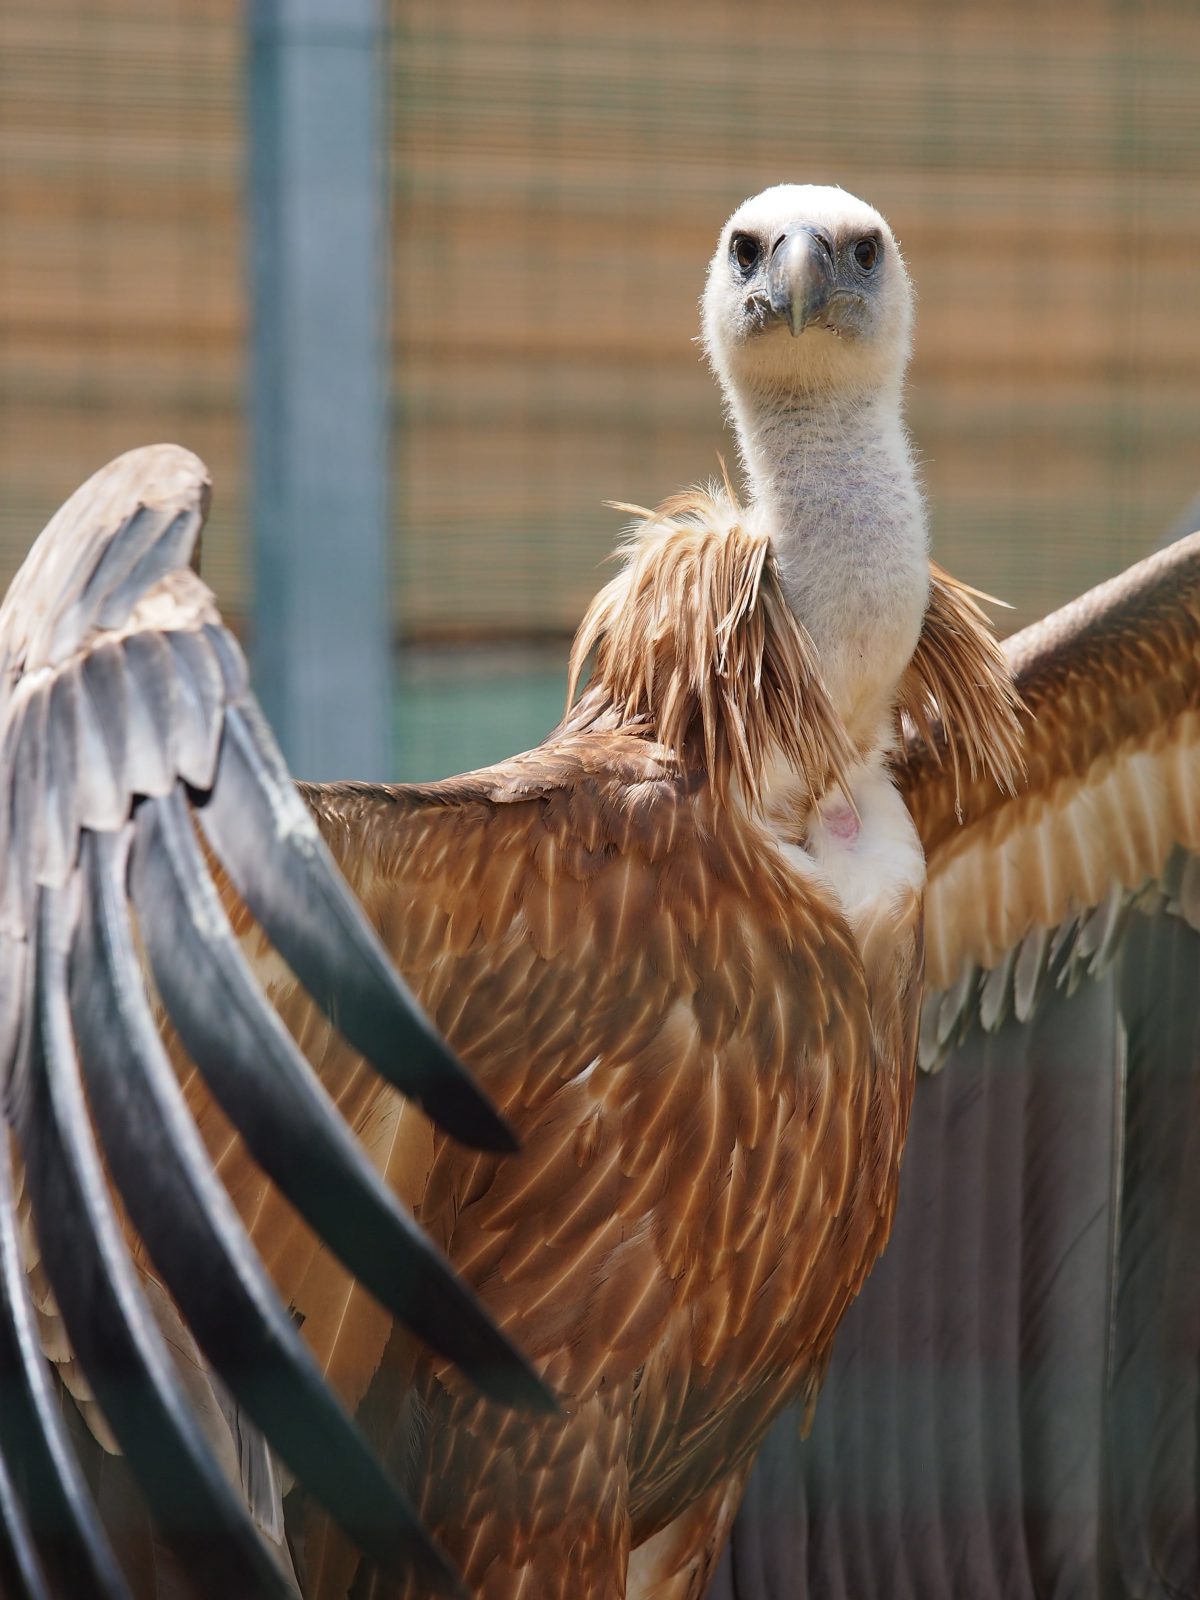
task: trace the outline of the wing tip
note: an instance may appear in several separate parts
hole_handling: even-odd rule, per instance
[[[205,462],[187,447],[171,441],[160,442],[135,447],[114,458],[94,476],[108,475],[129,480],[142,486],[142,492],[169,497],[187,487],[195,495],[211,493],[211,474]]]
[[[554,1417],[561,1414],[562,1408],[559,1398],[522,1352],[507,1337],[502,1330],[496,1329],[496,1338],[507,1350],[507,1363],[498,1369],[498,1376],[494,1382],[480,1382],[479,1387],[491,1397],[512,1408],[533,1416]],[[479,1382],[479,1369],[472,1375]]]
[[[212,482],[210,470],[202,459],[186,447],[169,441],[136,447],[117,456],[96,470],[64,503],[51,523],[75,519],[82,511],[89,521],[118,521],[139,507],[161,510],[196,510],[203,521],[211,502]]]
[[[495,1106],[465,1067],[447,1050],[446,1059],[454,1065],[453,1077],[439,1081],[433,1094],[418,1093],[417,1097],[424,1110],[442,1129],[458,1141],[484,1153],[502,1155],[516,1154],[521,1148],[520,1140],[511,1123]]]

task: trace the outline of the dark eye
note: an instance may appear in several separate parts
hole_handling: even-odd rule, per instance
[[[734,236],[731,242],[731,255],[739,270],[745,274],[751,273],[761,258],[761,246],[757,240],[747,235],[739,234]]]
[[[868,272],[873,270],[879,257],[880,247],[877,238],[867,237],[858,241],[854,247],[853,254],[855,261],[861,270]]]

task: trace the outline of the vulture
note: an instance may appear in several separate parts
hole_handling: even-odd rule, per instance
[[[131,452],[81,488],[40,537],[1,609],[0,1058],[11,1137],[0,1160],[0,1504],[6,1584],[17,1594],[165,1597],[222,1593],[390,1600],[453,1592],[492,1600],[827,1596],[1195,1593],[1198,1356],[1196,1008],[1187,1006],[1200,910],[1197,707],[1200,539],[1181,542],[1001,649],[974,592],[936,567],[901,411],[914,295],[895,236],[875,209],[837,188],[780,185],[744,203],[721,230],[702,302],[704,346],[738,437],[744,477],[638,509],[619,570],[578,630],[565,720],[536,748],[482,771],[428,785],[292,784],[249,690],[243,659],[191,563],[209,492],[204,466],[174,445]]]

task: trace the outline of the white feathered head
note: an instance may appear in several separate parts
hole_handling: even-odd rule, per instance
[[[730,398],[817,390],[868,391],[900,382],[911,348],[914,291],[898,247],[886,220],[872,207],[838,187],[779,184],[742,203],[725,225],[711,262],[702,303],[704,348],[715,372]]]

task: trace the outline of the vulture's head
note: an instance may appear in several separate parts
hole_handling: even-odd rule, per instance
[[[779,184],[744,202],[726,223],[711,262],[703,302],[703,341],[709,361],[731,400],[745,402],[830,389],[860,393],[898,384],[910,354],[913,294],[906,268],[888,224],[874,208],[837,187]]]

